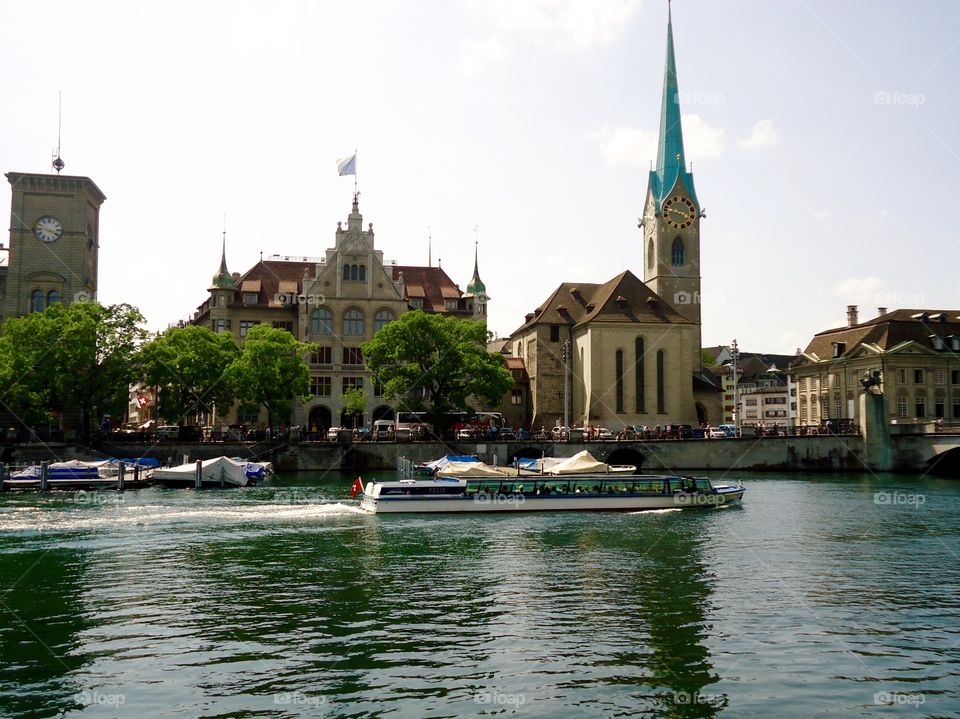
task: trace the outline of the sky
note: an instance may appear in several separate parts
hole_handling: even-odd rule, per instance
[[[4,172],[48,172],[58,133],[58,92],[62,95],[61,153],[67,174],[89,176],[108,197],[101,210],[99,301],[137,305],[155,330],[192,316],[219,266],[224,226],[229,270],[243,272],[268,255],[320,257],[333,243],[336,224],[349,214],[354,177],[337,177],[336,160],[357,151],[361,213],[374,227],[377,249],[400,264],[427,264],[430,237],[433,258],[464,289],[472,274],[476,238],[481,276],[490,296],[488,328],[505,337],[563,281],[603,283],[626,268],[643,277],[641,232],[638,228],[659,121],[667,16],[665,0],[415,0],[164,2],[3,2],[0,59],[4,72],[4,111],[0,113],[0,162]],[[672,14],[686,153],[706,216],[701,225],[703,345],[738,343],[743,351],[794,353],[817,332],[846,323],[846,305],[858,304],[861,322],[876,315],[876,307],[960,309],[955,192],[960,188],[960,3],[944,0],[881,2],[874,0],[674,0]],[[0,212],[9,217],[9,186],[0,196]]]

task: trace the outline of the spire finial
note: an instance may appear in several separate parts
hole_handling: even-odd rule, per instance
[[[428,226],[428,267],[432,267],[432,226]]]
[[[64,170],[65,164],[61,158],[61,138],[62,116],[62,91],[58,91],[58,141],[56,154],[52,162],[52,167],[59,174],[63,168]]]

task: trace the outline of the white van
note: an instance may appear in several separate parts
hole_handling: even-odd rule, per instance
[[[394,438],[395,428],[395,422],[391,420],[376,420],[373,424],[373,439],[378,440],[391,440]]]

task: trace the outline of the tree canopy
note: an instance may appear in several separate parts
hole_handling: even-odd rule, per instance
[[[173,327],[146,344],[141,351],[140,358],[144,382],[159,389],[159,415],[167,421],[183,424],[198,413],[211,411],[213,405],[223,408],[230,407],[234,397],[234,389],[227,380],[227,369],[241,353],[232,336],[226,333],[216,333],[204,327],[189,325],[182,327]]]
[[[442,429],[449,425],[449,412],[469,410],[468,399],[472,396],[495,405],[514,384],[502,355],[486,351],[487,330],[481,322],[414,310],[382,327],[362,348],[366,363],[376,381],[383,385],[385,396],[411,409],[425,408],[435,427]]]
[[[249,329],[239,355],[227,369],[227,379],[238,400],[267,407],[270,425],[276,416],[288,414],[294,398],[306,399],[309,395],[310,372],[304,358],[311,348],[308,344],[299,342],[289,331],[260,324]]]
[[[82,435],[90,430],[92,420],[100,415],[121,412],[126,402],[129,384],[136,379],[135,357],[146,335],[143,317],[136,308],[125,304],[105,306],[95,302],[76,302],[66,307],[58,303],[41,312],[6,320],[0,340],[0,385],[9,406],[28,427],[69,409],[80,409]]]

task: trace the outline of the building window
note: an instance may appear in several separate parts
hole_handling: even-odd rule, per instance
[[[674,266],[681,266],[685,264],[685,250],[683,241],[679,236],[673,240],[671,251],[671,264]]]
[[[364,335],[364,318],[362,312],[357,309],[351,309],[344,312],[343,323],[343,335],[347,337],[359,337]]]
[[[800,416],[801,422],[805,422],[807,420],[808,414],[807,400],[806,397],[802,397],[800,401]]]
[[[56,290],[50,290],[47,294],[46,302],[48,307],[61,302],[60,293]]]
[[[319,346],[312,349],[310,360],[311,364],[318,365],[332,365],[332,348],[329,346]]]
[[[615,355],[615,363],[616,389],[615,387],[616,413],[624,413],[624,404],[623,351],[622,349],[617,349]]]
[[[898,384],[906,384],[906,370],[903,368],[899,368],[897,371],[897,380]]]
[[[350,264],[344,264],[342,270],[342,278],[345,282],[350,280]]]
[[[243,293],[243,303],[246,305],[254,305],[258,303],[259,298],[258,293]]]
[[[647,261],[648,267],[652,269],[654,265],[654,243],[652,238],[648,240]]]
[[[311,313],[311,328],[310,333],[314,336],[329,336],[333,334],[333,317],[331,311],[326,308],[318,308]]]
[[[945,401],[943,397],[935,397],[935,403],[934,416],[939,419],[945,417]]]
[[[421,298],[412,298],[408,301],[412,309],[418,310],[422,310],[424,306],[424,300]]]
[[[219,333],[225,332],[231,330],[231,323],[229,319],[218,319],[214,321],[214,327],[213,325],[214,332]]]
[[[656,357],[657,379],[657,412],[663,415],[666,411],[665,406],[665,354],[663,350],[658,350]]]
[[[385,388],[383,384],[375,381],[373,384],[373,391],[374,397],[380,398],[384,396],[385,392]]]
[[[363,377],[342,377],[342,392],[346,392],[351,389],[363,389]]]
[[[835,417],[839,418],[843,416],[842,409],[842,400],[836,396],[834,404]]]
[[[800,391],[805,391],[806,389],[806,378],[802,376],[799,380],[799,387]]]
[[[645,378],[644,367],[645,363],[644,350],[644,340],[641,336],[635,339],[635,357],[636,409],[637,413],[645,413]]]
[[[327,397],[331,396],[332,390],[332,382],[331,377],[326,376],[324,377],[311,377],[311,386],[310,391],[313,396],[320,397]]]
[[[937,368],[935,371],[935,383],[938,385],[944,385],[945,381],[946,371],[942,368]]]
[[[259,324],[259,321],[246,320],[242,320],[239,324],[239,336],[243,337],[247,336],[249,330],[253,327]]]
[[[906,396],[897,396],[897,418],[907,418],[907,400]]]
[[[375,332],[377,332],[394,319],[393,314],[387,310],[379,310],[375,316]]]
[[[34,289],[31,294],[31,312],[42,312],[45,308],[45,299],[43,291],[38,289]]]
[[[757,404],[757,399],[755,398],[749,398],[745,400],[746,407],[747,406],[756,406]]]
[[[953,418],[956,419],[960,418],[960,398],[958,398],[953,400]]]
[[[260,410],[259,406],[255,405],[244,406],[242,404],[238,410],[237,418],[239,423],[243,425],[255,425],[259,422]]]
[[[550,325],[550,338],[549,338],[551,342],[559,342],[560,336],[560,325]]]
[[[923,369],[913,369],[913,378],[914,384],[924,384],[924,373]]]
[[[343,347],[343,351],[342,356],[344,365],[362,365],[363,363],[362,350],[358,347]]]
[[[456,311],[458,307],[458,299],[451,299],[449,298],[445,300],[445,309],[448,311]]]
[[[293,334],[293,321],[273,321],[272,324],[273,328],[285,330]]]
[[[920,418],[925,418],[925,398],[922,396],[917,396],[915,399],[915,417]]]
[[[951,384],[960,384],[960,370],[951,370]]]
[[[523,401],[523,390],[520,388],[513,388],[511,394],[511,405],[516,406],[522,405]]]
[[[359,281],[365,281],[365,276],[366,270],[365,265],[361,265],[359,266],[358,277]]]

